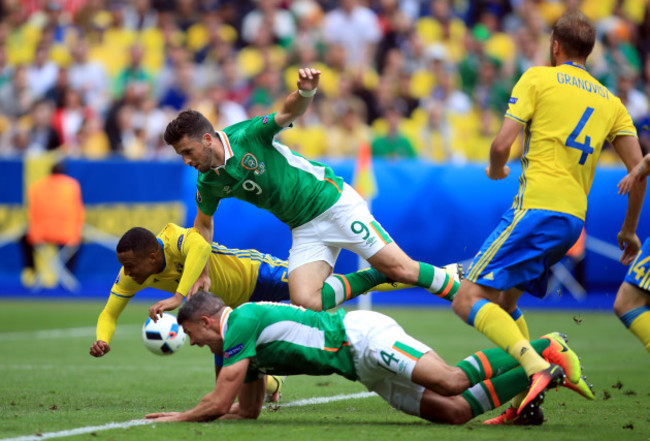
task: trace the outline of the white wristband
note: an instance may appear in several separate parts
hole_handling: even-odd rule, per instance
[[[299,95],[306,98],[312,97],[316,94],[317,90],[317,88],[314,88],[314,89],[307,91],[299,89],[298,90]]]

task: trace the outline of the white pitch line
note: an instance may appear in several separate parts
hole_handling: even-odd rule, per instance
[[[378,395],[374,392],[362,392],[354,394],[346,395],[337,395],[329,397],[319,397],[299,400],[291,402],[284,404],[280,404],[279,407],[296,407],[305,406],[313,404],[323,404],[338,401],[350,399],[357,399],[366,398]]]
[[[0,332],[0,342],[19,341],[23,340],[44,339],[69,338],[74,337],[82,337],[95,336],[96,331],[96,327],[80,327],[76,328],[68,328],[32,331],[10,332]],[[119,331],[127,331],[129,328],[136,329],[139,325],[124,325],[119,328]]]
[[[120,423],[110,423],[99,426],[90,426],[67,430],[31,435],[0,439],[0,441],[37,441],[45,439],[66,437],[113,429],[124,429],[130,427],[155,423],[155,420],[140,420],[133,420]],[[362,392],[360,393],[345,395],[338,395],[327,397],[319,397],[308,399],[299,400],[279,405],[280,408],[285,407],[298,407],[315,404],[322,404],[351,399],[360,399],[378,395],[373,392]]]
[[[149,424],[155,421],[141,420],[133,420],[121,423],[110,423],[99,426],[88,426],[75,429],[44,433],[36,435],[23,436],[12,438],[7,438],[0,440],[1,441],[35,441],[52,438],[57,438],[76,435],[84,434],[99,431],[121,428],[122,429],[140,425]]]

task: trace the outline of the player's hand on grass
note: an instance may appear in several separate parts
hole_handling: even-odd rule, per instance
[[[155,413],[149,414],[144,417],[147,419],[154,420],[157,422],[168,422],[177,421],[176,416],[180,414],[180,412],[158,412],[160,413]]]
[[[490,179],[495,180],[500,180],[506,178],[509,174],[510,171],[509,166],[505,165],[501,168],[492,168],[491,165],[488,165],[485,170],[486,174]]]
[[[310,91],[318,87],[319,82],[319,78],[322,71],[311,68],[306,68],[304,69],[299,69],[299,77],[297,83],[298,89],[305,91]]]
[[[188,299],[190,299],[192,295],[199,291],[209,291],[211,284],[211,282],[208,271],[204,271],[198,278],[197,280],[190,289],[186,297]]]
[[[104,341],[100,340],[98,340],[92,344],[90,348],[90,355],[91,355],[95,357],[101,357],[103,356],[110,351],[110,347],[108,343]]]
[[[161,317],[165,311],[173,310],[180,306],[182,302],[183,298],[182,294],[176,292],[175,296],[162,300],[158,302],[149,308],[149,316],[155,323]]]
[[[620,231],[617,236],[619,248],[624,251],[620,259],[620,262],[625,265],[629,265],[634,259],[638,253],[641,247],[641,243],[639,238],[635,233],[631,233]]]

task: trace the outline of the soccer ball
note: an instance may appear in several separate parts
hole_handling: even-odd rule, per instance
[[[150,318],[148,318],[142,328],[142,336],[145,346],[153,353],[159,355],[170,355],[181,349],[186,339],[186,335],[183,330],[179,325],[175,316],[168,313],[163,313],[163,315],[156,323]]]

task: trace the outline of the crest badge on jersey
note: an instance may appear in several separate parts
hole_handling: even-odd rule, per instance
[[[196,198],[197,202],[201,203],[202,201],[202,197],[199,191],[197,189]]]
[[[256,170],[259,166],[257,158],[252,154],[250,153],[246,153],[242,159],[241,162],[242,167],[243,167],[248,170]]]
[[[262,124],[267,124],[268,122],[268,115],[267,115],[265,116],[264,116],[262,120]]]

